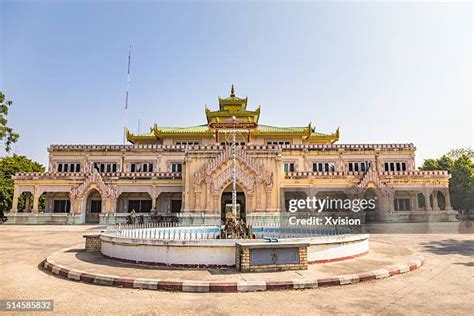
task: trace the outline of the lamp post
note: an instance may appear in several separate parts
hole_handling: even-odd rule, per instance
[[[234,219],[238,218],[237,217],[237,189],[236,180],[237,182],[236,175],[236,133],[234,130],[232,133],[232,147],[231,145],[232,153],[232,210]]]

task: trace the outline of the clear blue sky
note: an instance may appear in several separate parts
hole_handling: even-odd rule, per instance
[[[0,88],[14,103],[9,122],[21,135],[16,151],[43,163],[47,162],[47,146],[51,144],[122,143],[128,47],[132,43],[132,78],[127,124],[135,132],[140,117],[142,133],[154,122],[162,126],[185,126],[205,123],[204,104],[216,108],[218,95],[227,97],[231,83],[235,83],[237,95],[249,97],[250,108],[262,105],[261,123],[286,126],[306,126],[310,121],[322,132],[333,132],[341,126],[341,143],[412,142],[418,147],[417,164],[424,158],[439,156],[452,148],[473,145],[472,82],[472,7],[471,3],[345,2],[216,2],[100,1],[1,1],[1,49]]]

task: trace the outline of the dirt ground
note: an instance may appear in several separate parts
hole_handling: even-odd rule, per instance
[[[0,299],[53,299],[55,314],[80,315],[159,315],[163,314],[242,315],[294,314],[303,315],[349,313],[353,314],[426,315],[469,315],[474,309],[474,234],[409,234],[371,235],[371,240],[399,245],[417,250],[427,258],[426,265],[420,269],[404,275],[352,285],[308,290],[241,293],[181,293],[117,288],[92,285],[65,280],[39,270],[38,265],[46,256],[61,249],[81,242],[83,234],[101,230],[102,226],[18,226],[0,225]],[[456,222],[444,225],[458,225]]]

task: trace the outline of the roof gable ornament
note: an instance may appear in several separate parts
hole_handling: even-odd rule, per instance
[[[82,184],[75,186],[71,188],[70,195],[71,199],[79,198],[83,198],[92,186],[94,186],[100,194],[102,198],[106,198],[111,197],[115,198],[118,197],[118,191],[115,186],[107,185],[103,180],[99,172],[94,169],[94,171],[88,175],[86,179]]]
[[[370,184],[374,184],[372,185],[379,191],[382,196],[388,196],[392,190],[390,189],[392,189],[386,182],[381,180],[378,171],[375,170],[373,166],[370,166],[369,170],[365,173],[363,178],[359,183],[354,189],[359,190],[363,192],[370,188]]]

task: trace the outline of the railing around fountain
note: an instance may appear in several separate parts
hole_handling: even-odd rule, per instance
[[[220,235],[220,226],[183,226],[178,223],[145,223],[143,224],[128,224],[124,225],[120,224],[108,227],[106,233],[110,235],[118,237],[142,239],[175,240],[202,240],[217,239]]]
[[[220,239],[221,227],[217,225],[201,226],[203,225],[183,225],[179,223],[145,223],[141,224],[130,224],[109,226],[105,232],[108,236],[138,239],[163,240],[209,240]],[[254,221],[252,228],[252,232],[257,239],[272,238],[303,238],[345,236],[352,232],[348,229],[339,227],[335,225],[327,225],[320,227],[307,227],[283,226],[276,222],[258,221]]]

